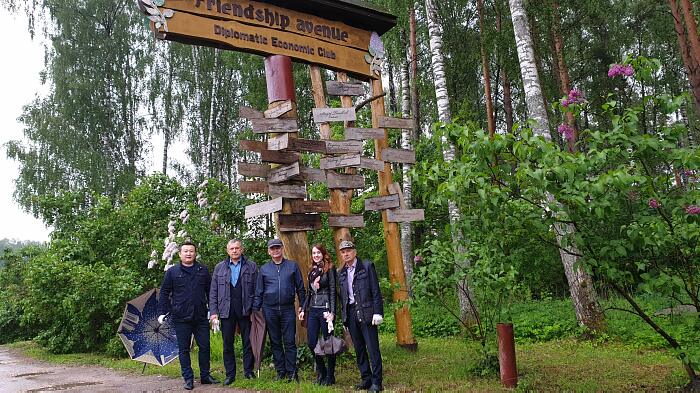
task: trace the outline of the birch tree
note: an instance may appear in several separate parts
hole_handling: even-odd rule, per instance
[[[404,268],[406,275],[406,280],[410,290],[413,272],[412,255],[413,251],[412,236],[412,227],[410,222],[405,222],[400,224],[401,234],[401,245],[404,264]],[[401,65],[401,110],[403,118],[410,118],[411,112],[409,64],[409,60],[407,59]],[[411,209],[412,187],[412,180],[410,174],[411,164],[402,164],[403,186],[403,198],[407,209]],[[401,138],[401,147],[404,149],[412,149],[412,139],[413,134],[412,130],[406,129],[402,129]],[[416,123],[413,127],[419,127]]]

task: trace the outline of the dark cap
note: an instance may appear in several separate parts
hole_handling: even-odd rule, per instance
[[[277,246],[283,246],[282,240],[274,238],[276,239],[270,239],[267,244],[268,248],[274,247]]]
[[[354,243],[348,240],[345,240],[341,241],[339,246],[339,250],[350,248],[352,248],[354,249],[355,247]]]

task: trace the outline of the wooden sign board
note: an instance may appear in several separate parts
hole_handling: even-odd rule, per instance
[[[304,181],[309,182],[326,183],[327,179],[325,171],[320,169],[305,167],[300,167],[300,178]]]
[[[330,213],[330,202],[326,200],[292,200],[290,201],[292,213]]]
[[[256,177],[261,177],[266,178],[268,175],[271,167],[267,164],[248,163],[242,162],[237,163],[238,173],[243,176]]]
[[[289,133],[283,133],[273,137],[268,138],[267,145],[268,150],[276,151],[283,150],[288,148],[290,144],[289,139],[290,141]]]
[[[300,159],[300,154],[295,152],[283,151],[262,150],[260,152],[262,161],[283,164],[290,164]]]
[[[313,108],[314,123],[334,122],[345,121],[356,121],[356,114],[354,108]]]
[[[239,147],[241,150],[259,153],[267,149],[267,144],[264,142],[252,140],[239,140]]]
[[[361,161],[358,167],[377,171],[382,172],[384,171],[384,165],[385,165],[384,161],[374,159],[365,157],[361,157]]]
[[[394,182],[387,185],[387,190],[389,194],[397,194],[399,198],[400,208],[401,209],[407,209],[407,207],[402,190],[401,186],[398,182]]]
[[[326,86],[327,94],[333,96],[361,96],[365,94],[365,91],[363,85],[359,83],[351,83],[335,81],[327,81]]]
[[[362,141],[352,140],[347,141],[325,141],[326,149],[326,154],[338,154],[357,153],[361,153],[363,149],[363,145]]]
[[[287,148],[290,150],[302,152],[317,153],[326,154],[326,145],[325,141],[319,140],[306,139],[290,138],[290,147]]]
[[[251,119],[252,126],[254,133],[264,133],[287,132],[296,132],[298,129],[297,119],[274,119]]]
[[[412,164],[416,162],[416,158],[415,151],[411,150],[404,149],[384,148],[381,155],[383,161],[399,163]]]
[[[281,197],[293,199],[307,199],[307,193],[305,185],[301,184],[269,184],[269,194],[271,198]]]
[[[387,222],[407,222],[420,221],[424,220],[424,209],[394,209],[392,210],[387,210]]]
[[[277,118],[289,112],[293,109],[293,104],[291,100],[288,100],[274,107],[269,109],[264,112],[264,118]]]
[[[290,165],[284,166],[270,170],[269,175],[267,179],[269,183],[278,183],[292,178],[300,174],[300,166],[298,160]]]
[[[255,109],[248,107],[244,106],[240,106],[239,109],[239,117],[251,120],[249,119],[261,119],[265,117],[263,113]]]
[[[378,126],[381,128],[385,128],[408,129],[414,129],[414,119],[395,118],[383,116],[378,117]]]
[[[245,211],[245,219],[247,219],[258,216],[270,214],[276,212],[281,211],[283,206],[283,198],[276,198],[271,200],[258,203],[246,206]]]
[[[283,232],[317,230],[321,229],[321,217],[317,214],[278,214],[279,230]]]
[[[320,169],[332,169],[346,167],[356,166],[360,166],[362,158],[360,154],[347,154],[339,156],[320,158]]]
[[[356,140],[379,139],[385,139],[386,135],[386,131],[382,128],[345,128],[344,134],[345,140]]]
[[[256,193],[263,194],[267,194],[269,191],[267,182],[263,181],[240,181],[238,183],[239,189],[242,194],[251,194]]]
[[[372,211],[392,209],[396,208],[400,206],[400,198],[398,194],[391,194],[391,195],[369,198],[365,199],[365,211]]]
[[[357,228],[361,228],[365,227],[364,219],[362,215],[348,215],[346,216],[328,216],[328,225],[331,227]]]
[[[340,174],[333,171],[328,171],[326,175],[327,175],[327,182],[328,188],[337,189],[365,189],[365,184],[364,178],[362,175]]]

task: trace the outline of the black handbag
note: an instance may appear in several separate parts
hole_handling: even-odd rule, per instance
[[[314,350],[315,355],[321,356],[328,355],[337,355],[341,354],[348,349],[346,342],[342,339],[331,335],[326,339],[322,338],[324,337],[319,337],[317,344]]]

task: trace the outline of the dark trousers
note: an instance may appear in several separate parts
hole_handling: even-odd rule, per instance
[[[263,307],[263,312],[265,317],[275,368],[279,376],[293,377],[296,372],[296,367],[297,349],[295,340],[296,332],[296,318],[294,306],[277,309]]]
[[[221,319],[221,329],[223,341],[223,359],[227,377],[235,378],[236,372],[236,361],[234,347],[236,327],[238,325],[240,331],[242,342],[242,351],[243,367],[245,375],[253,373],[254,365],[253,355],[250,342],[251,321],[249,316],[241,316],[236,313],[231,312],[230,317]]]
[[[304,316],[307,321],[307,338],[308,346],[313,354],[318,341],[320,330],[324,339],[329,337],[332,334],[328,332],[328,325],[322,313],[329,311],[326,309],[309,307],[308,314]],[[315,355],[316,370],[320,375],[322,377],[326,377],[328,373],[334,375],[335,363],[335,355],[328,355],[328,367],[327,369],[323,359],[323,356]]]
[[[209,325],[208,320],[204,319],[203,320],[187,322],[174,322],[174,327],[176,332],[178,344],[180,368],[183,379],[188,380],[192,380],[194,376],[191,366],[190,354],[191,338],[193,334],[199,348],[198,357],[198,361],[201,378],[208,376],[210,372],[210,346]]]
[[[347,326],[351,336],[355,350],[357,363],[361,376],[363,382],[369,381],[373,384],[382,385],[382,361],[380,352],[377,327],[367,323],[361,323],[357,319],[355,306],[348,305],[347,314]],[[369,353],[369,362],[368,359],[368,351]],[[370,361],[372,367],[370,368]]]

